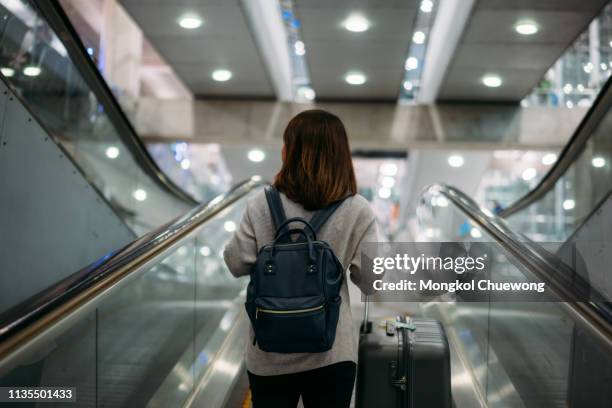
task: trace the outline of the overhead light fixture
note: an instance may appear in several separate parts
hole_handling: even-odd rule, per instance
[[[592,162],[592,166],[596,168],[601,168],[605,166],[606,165],[606,161],[603,157],[597,156],[598,157],[594,157],[591,162]]]
[[[566,101],[566,106],[568,109],[572,109],[574,107],[574,103],[571,101]]]
[[[382,186],[389,189],[393,188],[395,184],[395,180],[393,177],[389,176],[386,176],[382,178],[381,183]]]
[[[203,24],[203,20],[198,15],[192,14],[188,14],[179,18],[178,23],[182,28],[189,29],[194,29],[198,28]]]
[[[224,223],[224,227],[225,231],[230,232],[232,232],[236,230],[236,225],[234,221],[227,221]]]
[[[180,163],[180,165],[183,170],[187,170],[189,169],[191,164],[189,159],[185,158]]]
[[[380,173],[384,176],[394,176],[398,173],[398,168],[396,164],[394,163],[385,163],[381,165],[380,169]]]
[[[227,81],[231,79],[233,75],[232,72],[226,69],[219,69],[214,71],[213,71],[211,77],[212,75],[213,81],[214,80],[218,82],[223,82]]]
[[[493,74],[488,74],[484,76],[483,75],[482,82],[486,87],[495,88],[499,87],[502,85],[503,81],[500,76]]]
[[[536,169],[531,167],[529,168],[528,168],[523,171],[521,176],[524,181],[530,181],[536,177],[537,173]]]
[[[135,200],[139,201],[145,201],[147,198],[147,192],[143,189],[140,188],[133,191],[132,195]]]
[[[522,35],[531,35],[536,34],[539,30],[539,28],[536,22],[532,20],[521,20],[514,25],[514,28],[516,32]]]
[[[568,83],[566,83],[563,88],[563,92],[566,94],[570,94],[573,90],[573,88],[572,84]]]
[[[426,36],[424,32],[420,31],[416,31],[413,35],[412,40],[415,44],[423,44],[425,41]]]
[[[299,41],[299,40],[294,43],[294,47],[295,53],[296,55],[301,56],[305,55],[305,45],[303,41]]]
[[[370,25],[369,21],[362,15],[358,14],[353,14],[346,19],[343,24],[346,30],[353,32],[357,32],[357,33],[366,31],[369,29]]]
[[[482,236],[482,235],[481,231],[477,228],[474,227],[470,229],[470,234],[472,238],[481,238]]]
[[[345,75],[345,80],[348,84],[353,85],[361,85],[365,83],[366,81],[366,77],[363,73],[359,72],[350,72]]]
[[[119,156],[120,152],[119,148],[115,146],[110,146],[106,149],[105,154],[109,159],[115,159]]]
[[[432,0],[422,0],[420,6],[420,10],[424,13],[431,13],[433,9],[433,5],[434,5]]]
[[[448,164],[452,167],[457,168],[462,167],[464,164],[464,160],[463,156],[456,154],[452,154],[454,155],[449,156],[447,160]]]
[[[391,194],[391,190],[389,188],[383,187],[378,190],[378,196],[382,199],[386,199],[390,198]]]
[[[405,69],[408,70],[408,71],[417,69],[419,65],[419,62],[417,58],[415,57],[408,57],[405,63]]]
[[[404,81],[403,84],[403,88],[407,91],[412,91],[413,87],[413,85],[411,81]]]
[[[303,86],[298,88],[297,93],[298,91],[298,97],[304,99],[308,101],[311,101],[315,99],[316,95],[315,91],[310,87],[308,86]]]
[[[31,77],[35,77],[41,74],[41,70],[42,69],[37,66],[31,65],[28,66],[24,67],[23,72],[24,75]]]
[[[590,62],[587,63],[583,65],[583,69],[585,73],[590,74],[593,70],[593,64]]]
[[[557,155],[553,153],[548,153],[543,156],[541,161],[543,165],[551,165],[555,163],[557,159]]]
[[[262,162],[265,158],[265,154],[262,150],[258,149],[253,149],[248,152],[247,156],[250,161],[255,162]]]
[[[204,257],[206,257],[210,255],[211,253],[211,251],[209,247],[207,246],[202,246],[199,251],[200,255]]]
[[[564,210],[571,210],[575,208],[575,201],[572,199],[568,199],[563,202],[562,206]]]
[[[447,198],[445,196],[439,195],[441,196],[434,196],[432,199],[432,204],[433,206],[442,207],[448,207],[449,203]]]
[[[259,175],[253,175],[251,178],[252,181],[254,182],[258,182],[262,180],[262,177]]]
[[[7,67],[4,67],[0,68],[0,73],[1,71],[2,75],[8,78],[9,77],[13,77],[15,73],[15,71],[13,68]]]

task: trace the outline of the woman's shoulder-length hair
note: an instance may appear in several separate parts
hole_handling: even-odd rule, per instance
[[[282,168],[276,176],[274,183],[275,187],[290,199],[302,205],[307,210],[316,210],[324,207],[348,195],[354,195],[357,191],[356,181],[348,139],[344,125],[337,116],[322,110],[307,110],[295,116],[288,124],[283,135],[284,145],[284,158]]]

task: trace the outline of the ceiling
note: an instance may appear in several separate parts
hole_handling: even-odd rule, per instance
[[[239,1],[217,0],[120,0],[121,3],[142,29],[150,41],[176,72],[194,94],[201,97],[222,97],[273,98],[275,94],[254,40],[246,23]],[[204,24],[197,29],[187,30],[180,27],[177,23],[178,18],[189,13],[194,13],[204,17]],[[233,78],[226,82],[215,82],[211,77],[212,71],[220,68],[232,70]]]
[[[603,0],[478,0],[449,67],[438,97],[439,101],[517,102],[527,95],[571,43],[587,28],[589,23],[608,1]],[[539,24],[539,32],[532,36],[522,36],[515,32],[513,27],[516,22],[526,18],[534,20]],[[487,88],[481,85],[481,78],[487,73],[494,73],[502,77],[504,84],[498,88]]]
[[[441,102],[518,102],[529,93],[552,65],[605,5],[608,0],[477,0],[444,77],[437,100]],[[397,100],[404,75],[404,64],[409,48],[420,0],[293,0],[296,15],[300,22],[300,33],[306,47],[306,59],[310,74],[310,79],[318,100],[385,101],[393,102]],[[240,0],[119,0],[142,28],[150,41],[195,95],[200,97],[257,98],[275,98],[275,92]],[[370,21],[370,29],[361,33],[348,32],[341,23],[353,13],[363,14]],[[204,24],[196,30],[185,30],[177,24],[178,17],[190,12],[204,16]],[[513,26],[517,21],[525,18],[534,19],[541,30],[534,36],[522,36],[516,33]],[[347,84],[343,77],[350,71],[360,71],[367,76],[366,84],[356,86]],[[481,84],[482,76],[489,73],[500,75],[504,82],[500,88],[487,88]],[[217,68],[227,68],[233,72],[232,80],[225,82],[214,82],[210,73]]]
[[[385,100],[393,101],[397,100],[404,73],[404,64],[410,44],[418,1],[392,0],[362,0],[358,1],[342,0],[335,1],[321,0],[294,0],[296,12],[302,22],[301,35],[306,46],[311,82],[318,99]],[[354,12],[365,14],[370,22],[370,29],[361,33],[348,32],[341,23]],[[345,73],[352,70],[361,71],[367,76],[367,82],[359,86],[348,85],[344,80]]]

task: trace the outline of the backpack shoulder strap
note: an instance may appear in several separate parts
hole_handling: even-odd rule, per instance
[[[273,186],[267,186],[265,189],[266,198],[276,232],[279,233],[278,229],[286,220],[286,216],[278,190]],[[286,230],[286,226],[284,229]]]
[[[310,223],[316,233],[318,233],[320,229],[325,223],[329,218],[340,206],[349,196],[343,198],[336,201],[332,203],[326,207],[316,212],[311,219]]]

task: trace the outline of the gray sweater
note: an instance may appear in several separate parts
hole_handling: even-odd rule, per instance
[[[360,195],[356,195],[345,200],[323,226],[317,235],[318,239],[328,242],[346,271],[350,272],[350,278],[363,292],[369,294],[374,291],[372,285],[375,275],[361,273],[361,244],[365,242],[377,242],[377,234],[375,218],[367,200]],[[347,282],[345,278],[340,294],[342,299],[336,337],[332,348],[329,352],[285,354],[265,352],[252,344],[253,336],[252,328],[249,324],[249,339],[247,343],[246,358],[247,369],[253,374],[267,376],[294,373],[313,369],[344,361],[357,362],[357,345],[356,330],[353,326]],[[224,259],[231,273],[236,277],[247,276],[260,248],[273,240],[275,232],[263,190],[249,200],[240,225],[224,251]],[[281,194],[282,203],[287,217],[301,217],[309,220],[313,214]],[[296,223],[295,227],[301,228],[302,224]]]

